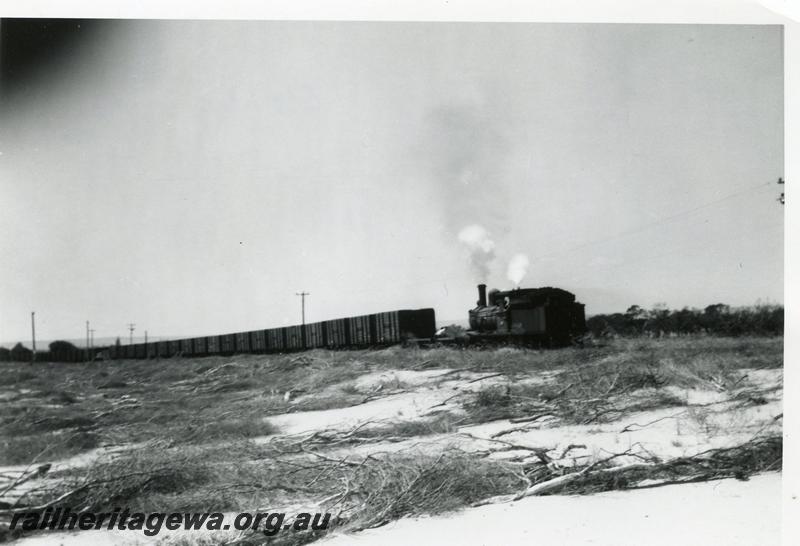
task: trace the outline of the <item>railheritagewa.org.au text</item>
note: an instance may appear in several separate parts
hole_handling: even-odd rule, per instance
[[[299,513],[293,516],[280,512],[244,512],[236,514],[224,514],[220,512],[191,513],[177,512],[160,512],[154,513],[132,512],[128,509],[117,508],[111,512],[74,512],[67,508],[48,508],[42,511],[14,513],[9,529],[20,529],[24,531],[47,530],[123,530],[140,531],[149,536],[155,536],[165,529],[170,531],[187,530],[249,530],[260,531],[269,536],[274,535],[281,531],[315,531],[327,529],[330,523],[330,513]]]

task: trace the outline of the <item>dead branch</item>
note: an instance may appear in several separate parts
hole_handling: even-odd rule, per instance
[[[561,397],[564,394],[571,388],[572,388],[574,384],[572,383],[567,384],[567,385],[551,396],[546,397],[545,400],[549,402],[550,401],[554,400]]]
[[[503,372],[498,372],[500,373],[496,373],[481,377],[473,379],[467,382],[469,384],[474,383],[488,379],[501,376],[507,375],[507,374]]]
[[[355,406],[367,403],[378,399],[385,398],[390,396],[394,396],[411,392],[413,392],[409,390],[405,389],[403,390],[399,390],[388,392],[380,392],[373,394],[368,395],[359,402],[352,405]]]
[[[27,506],[16,508],[0,509],[0,515],[11,515],[24,512],[38,512],[54,506],[79,493],[95,487],[133,477],[142,476],[152,477],[160,469],[156,468],[145,471],[123,474],[108,479],[87,481],[81,485],[63,494],[58,497],[38,506]]]
[[[386,515],[407,495],[411,492],[416,485],[428,472],[424,469],[417,474],[417,475],[406,488],[395,498],[376,516],[367,525],[367,527],[372,526],[375,524],[382,524]],[[432,466],[436,467],[444,456],[442,452]]]
[[[586,425],[597,421],[601,417],[604,415],[615,412],[622,412],[617,408],[612,406],[607,408],[601,409],[596,410],[594,414],[590,417],[584,420],[580,423]]]
[[[567,485],[593,472],[596,474],[612,475],[632,470],[654,467],[654,463],[632,463],[605,469],[594,470],[597,466],[608,461],[611,458],[607,458],[589,465],[581,470],[560,476],[535,484],[516,494],[505,495],[501,495],[485,499],[472,505],[474,506],[481,506],[489,504],[496,504],[517,501],[527,497],[543,495]],[[624,455],[625,453],[613,455],[615,457]]]
[[[360,462],[350,461],[346,457],[342,459],[336,459],[308,449],[301,445],[302,452],[316,457],[324,461],[340,465],[359,466],[363,463]]]
[[[459,392],[449,397],[443,401],[428,408],[428,411],[434,408],[440,407],[445,405],[451,400],[460,396],[464,394],[463,392]]]
[[[595,463],[578,472],[567,474],[535,485],[516,495],[513,500],[519,500],[526,497],[540,495],[556,489],[574,481],[592,471],[597,463]],[[606,475],[612,475],[631,470],[652,467],[654,463],[631,463],[626,465],[622,465],[606,469],[600,469],[595,472]]]
[[[682,411],[675,414],[659,418],[644,424],[632,423],[624,427],[620,432],[621,433],[632,432],[636,431],[630,427],[639,427],[635,430],[641,430],[649,426],[661,421],[668,419],[675,418],[688,412],[686,411]]]
[[[530,430],[532,427],[532,425],[525,426],[515,427],[503,430],[496,433],[492,434],[491,438],[499,438],[499,437],[518,432],[524,432]]]
[[[432,360],[426,360],[409,368],[412,370],[416,370],[421,369],[425,367],[432,362],[434,361]]]
[[[36,479],[44,476],[51,468],[51,464],[48,463],[40,466],[35,470],[31,471],[27,470],[21,474],[8,486],[0,492],[0,498],[4,497],[10,492],[19,486],[33,479]]]
[[[569,444],[562,452],[560,456],[559,455],[559,459],[564,459],[569,452],[574,449],[586,449],[587,446],[584,444]]]
[[[554,415],[553,412],[542,412],[544,413],[539,413],[532,416],[527,417],[513,418],[509,419],[509,422],[515,424],[530,422],[532,422],[547,416]]]
[[[534,453],[542,463],[547,464],[553,460],[546,454],[552,449],[524,445],[493,438],[482,438],[467,432],[461,433],[461,434],[477,441],[484,441],[502,444],[504,448],[492,451],[496,452],[518,450],[524,450]]]

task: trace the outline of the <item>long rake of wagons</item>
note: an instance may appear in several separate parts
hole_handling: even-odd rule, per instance
[[[574,294],[562,289],[550,287],[487,292],[485,284],[478,285],[478,302],[469,312],[470,328],[458,338],[437,335],[435,313],[433,308],[392,311],[330,320],[306,324],[217,335],[95,348],[89,351],[66,344],[59,350],[52,350],[48,357],[55,361],[79,361],[87,359],[141,359],[182,356],[196,357],[242,353],[276,353],[300,351],[318,348],[338,349],[379,347],[404,343],[411,340],[468,343],[512,343],[541,347],[555,347],[568,345],[586,331],[584,305],[576,301]]]

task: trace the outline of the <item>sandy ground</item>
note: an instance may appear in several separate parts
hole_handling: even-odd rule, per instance
[[[101,458],[111,456],[129,449],[136,449],[136,443],[125,446],[106,447],[96,448],[63,460],[52,463],[50,474],[60,471],[89,466]],[[36,470],[38,464],[30,464],[28,465],[17,465],[0,467],[0,491],[4,491],[7,486],[25,473]],[[29,491],[36,489],[39,485],[35,479],[17,486],[10,492],[0,496],[0,502],[13,503],[21,496]]]
[[[267,418],[269,422],[276,426],[282,435],[289,435],[318,430],[332,429],[337,430],[345,430],[366,421],[395,421],[418,418],[428,412],[430,407],[440,402],[445,398],[444,393],[434,389],[420,389],[412,392],[388,396],[356,406],[326,410],[293,413],[274,416]]]
[[[516,502],[472,508],[435,517],[405,518],[382,527],[353,534],[334,534],[318,543],[327,546],[374,545],[391,546],[459,544],[463,546],[483,546],[544,544],[549,545],[635,546],[714,545],[737,546],[767,546],[780,544],[781,473],[767,473],[751,477],[748,481],[726,480],[625,491],[606,492],[589,496],[557,496],[533,497]],[[136,531],[86,531],[40,535],[16,541],[21,546],[43,546],[55,544],[73,546],[114,544],[122,546],[145,545],[170,542],[165,535],[149,538]],[[175,538],[182,535],[184,539],[207,534],[202,531],[169,534]]]
[[[631,449],[648,452],[664,459],[693,455],[708,449],[729,447],[745,443],[758,433],[781,430],[782,421],[775,419],[783,412],[782,393],[782,369],[767,370],[746,370],[751,384],[760,389],[777,389],[766,395],[764,404],[743,406],[738,402],[727,400],[727,395],[711,390],[676,390],[673,394],[687,401],[691,406],[677,406],[637,412],[610,423],[586,425],[558,425],[545,421],[524,426],[524,430],[501,436],[504,441],[545,449],[553,455],[559,455],[571,445],[569,460],[563,462],[568,465]],[[474,374],[442,382],[444,373],[437,369],[437,373],[404,371],[401,380],[416,387],[401,394],[387,396],[358,406],[318,411],[292,413],[268,418],[284,435],[327,429],[346,430],[370,420],[377,424],[416,419],[442,410],[457,413],[461,410],[454,395],[475,390],[490,384],[505,382],[504,378],[490,378],[478,382],[474,381],[488,375]],[[494,434],[521,426],[512,424],[507,420],[498,420],[478,425],[460,427],[457,433],[434,435],[388,443],[377,442],[345,449],[362,455],[379,452],[392,452],[412,448],[431,453],[452,445],[467,450],[484,450],[503,446],[489,440]],[[374,385],[385,379],[392,379],[392,373],[364,376],[364,385]],[[513,457],[522,453],[514,451],[506,451],[496,456]],[[617,463],[633,462],[620,457]],[[647,396],[643,389],[637,395]]]
[[[115,531],[92,530],[79,532],[43,534],[15,541],[14,544],[30,546],[102,546],[112,544],[118,546],[133,546],[157,544],[157,541],[142,536],[140,532],[128,531]]]
[[[469,383],[494,374],[476,374],[460,372],[456,375],[448,377],[452,369],[420,371],[401,370],[368,374],[358,379],[354,385],[362,392],[375,392],[378,387],[402,383],[404,392],[387,395],[372,401],[355,406],[326,410],[291,413],[265,418],[280,430],[280,434],[287,435],[326,429],[346,430],[367,421],[388,422],[417,419],[436,409],[455,409],[457,404],[440,406],[448,399],[462,392],[468,392],[493,384],[504,382],[504,378],[492,377],[484,381]]]
[[[408,518],[391,523],[381,528],[350,535],[335,535],[319,543],[328,546],[371,545],[392,546],[458,544],[465,546],[527,545],[658,546],[693,545],[764,546],[780,544],[780,473],[769,473],[753,477],[748,481],[726,480],[629,491],[608,492],[589,496],[558,496],[534,497],[513,503],[469,509],[453,514],[430,518]]]
[[[780,474],[770,473],[742,482],[731,480],[583,496],[555,496],[531,498],[515,503],[476,508],[441,517],[407,519],[356,535],[329,538],[326,543],[335,546],[350,544],[427,544],[460,543],[468,545],[521,544],[775,544],[779,542]],[[712,390],[694,390],[672,393],[692,405],[662,408],[631,414],[611,423],[561,426],[548,421],[526,424],[524,430],[501,436],[504,441],[545,449],[555,457],[572,444],[579,444],[560,464],[568,466],[635,447],[666,459],[744,443],[760,432],[781,430],[782,394],[782,369],[750,371],[749,384],[765,391],[764,404],[744,405]],[[459,394],[506,382],[507,378],[445,370],[415,371],[406,370],[368,374],[358,379],[356,386],[360,392],[386,393],[381,398],[352,407],[279,415],[266,418],[285,435],[328,429],[347,430],[368,420],[378,424],[417,419],[439,411],[460,412]],[[520,426],[503,419],[478,425],[461,427],[458,432],[413,438],[399,442],[377,442],[343,449],[354,455],[406,449],[435,452],[454,445],[466,450],[489,450],[503,447],[489,439],[499,432]],[[44,535],[23,539],[19,544],[153,544],[158,541],[133,531],[93,531]],[[63,468],[90,464],[101,452],[89,452],[57,464]],[[502,451],[491,456],[512,457],[530,452]],[[548,381],[547,373],[533,381]],[[334,456],[340,449],[326,450]],[[19,471],[20,467],[2,469]]]
[[[710,449],[731,447],[747,442],[759,432],[780,432],[782,423],[774,418],[782,412],[782,402],[774,401],[768,404],[710,414],[703,417],[683,407],[664,408],[630,415],[619,421],[595,425],[532,426],[526,430],[504,435],[499,439],[515,444],[545,449],[552,457],[557,458],[569,447],[569,456],[561,462],[562,466],[571,466],[630,449],[636,452],[647,452],[665,459],[688,456]],[[460,427],[457,433],[433,435],[408,439],[400,442],[377,442],[329,452],[333,455],[347,453],[361,455],[382,452],[394,452],[412,449],[433,455],[449,447],[457,447],[466,451],[481,451],[501,448],[505,445],[490,440],[494,434],[520,426],[503,419],[479,425]],[[519,450],[510,450],[492,454],[492,458],[509,458],[532,454]],[[625,427],[635,423],[652,424],[643,428],[632,427],[629,432],[621,432]],[[635,457],[619,457],[617,463],[635,462]]]

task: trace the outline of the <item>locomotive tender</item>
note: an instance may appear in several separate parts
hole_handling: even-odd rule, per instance
[[[143,359],[160,357],[229,355],[237,353],[272,353],[291,352],[317,348],[341,349],[386,346],[413,340],[434,340],[436,335],[435,311],[431,308],[413,310],[399,310],[284,327],[182,339],[96,348],[88,356],[85,349],[74,348],[69,354],[50,355],[61,361],[77,361],[96,357],[116,359]],[[506,341],[516,343],[552,346],[569,345],[573,338],[586,332],[584,305],[575,301],[575,296],[567,291],[552,287],[503,291],[491,290],[487,298],[486,285],[480,284],[477,306],[469,311],[470,329],[467,333],[467,341]]]

